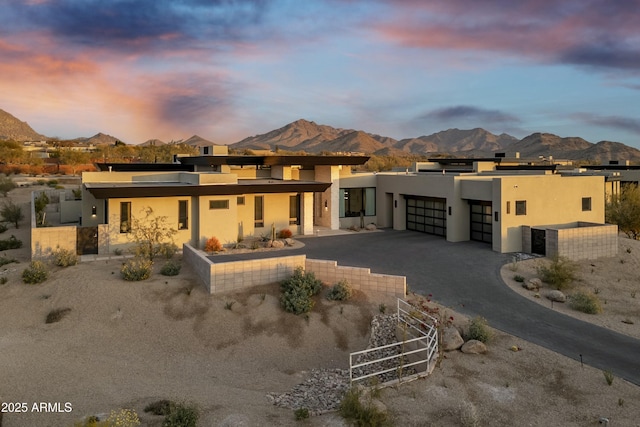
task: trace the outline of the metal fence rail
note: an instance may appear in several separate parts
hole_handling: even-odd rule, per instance
[[[390,385],[394,383],[407,382],[428,375],[433,369],[433,361],[437,357],[438,347],[437,319],[400,299],[397,299],[397,323],[404,330],[405,338],[409,335],[413,338],[404,339],[390,344],[355,352],[350,354],[350,383],[359,382],[375,377],[377,385]]]

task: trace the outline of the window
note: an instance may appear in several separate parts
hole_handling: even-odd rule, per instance
[[[372,216],[376,215],[375,204],[376,204],[375,193],[375,188],[350,188],[340,189],[340,217],[359,217],[362,213],[366,216]]]
[[[255,196],[254,211],[254,227],[258,228],[260,227],[264,227],[264,196]]]
[[[120,202],[120,233],[127,233],[131,232],[131,202]]]
[[[213,210],[214,209],[229,209],[229,200],[212,200],[210,201],[209,202],[209,209]]]
[[[238,196],[237,199],[237,205],[245,205],[245,196]]]
[[[518,215],[526,215],[526,201],[516,201],[515,204],[515,214]]]
[[[178,229],[180,230],[184,230],[188,229],[188,201],[186,200],[181,200],[179,201],[178,224]]]
[[[582,200],[582,211],[591,211],[591,197],[583,197]]]
[[[506,204],[506,214],[510,214],[511,209],[511,205],[510,201],[507,201]]]
[[[300,225],[300,194],[297,195],[291,195],[289,203],[289,225]]]

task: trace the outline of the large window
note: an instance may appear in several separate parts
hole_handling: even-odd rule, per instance
[[[127,233],[131,232],[131,202],[120,202],[120,233]]]
[[[289,225],[300,225],[300,194],[297,195],[291,195],[289,199]]]
[[[515,204],[515,214],[518,215],[526,215],[527,208],[526,203],[526,201],[516,201]]]
[[[264,196],[255,196],[254,209],[254,227],[259,228],[264,226]]]
[[[376,215],[376,209],[375,188],[345,188],[340,190],[340,205],[339,209],[340,213],[340,217],[359,217],[361,213],[365,216],[372,216]]]
[[[178,224],[178,229],[180,230],[184,230],[188,229],[188,201],[186,200],[181,200],[179,201]]]

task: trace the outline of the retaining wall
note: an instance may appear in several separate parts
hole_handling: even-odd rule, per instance
[[[205,253],[194,248],[188,244],[183,244],[183,259],[193,270],[197,276],[211,294],[237,290],[245,288],[279,282],[291,276],[296,268],[300,266],[306,270],[314,273],[316,277],[328,285],[332,285],[343,279],[348,281],[352,288],[365,292],[380,292],[402,298],[406,295],[406,277],[371,273],[369,268],[338,266],[336,261],[307,259],[305,255],[294,255],[251,260],[224,262],[212,262]]]

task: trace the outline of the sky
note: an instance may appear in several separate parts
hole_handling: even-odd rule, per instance
[[[355,129],[399,139],[426,135],[451,128],[470,129],[477,127],[522,138],[534,132],[547,132],[562,136],[579,136],[591,142],[610,140],[640,148],[640,0],[252,0],[0,0],[0,108],[27,122],[39,133],[65,139],[106,133],[133,145],[154,138],[166,141],[185,139],[195,134],[219,144],[234,143],[246,137],[268,132],[301,118],[339,128]]]

